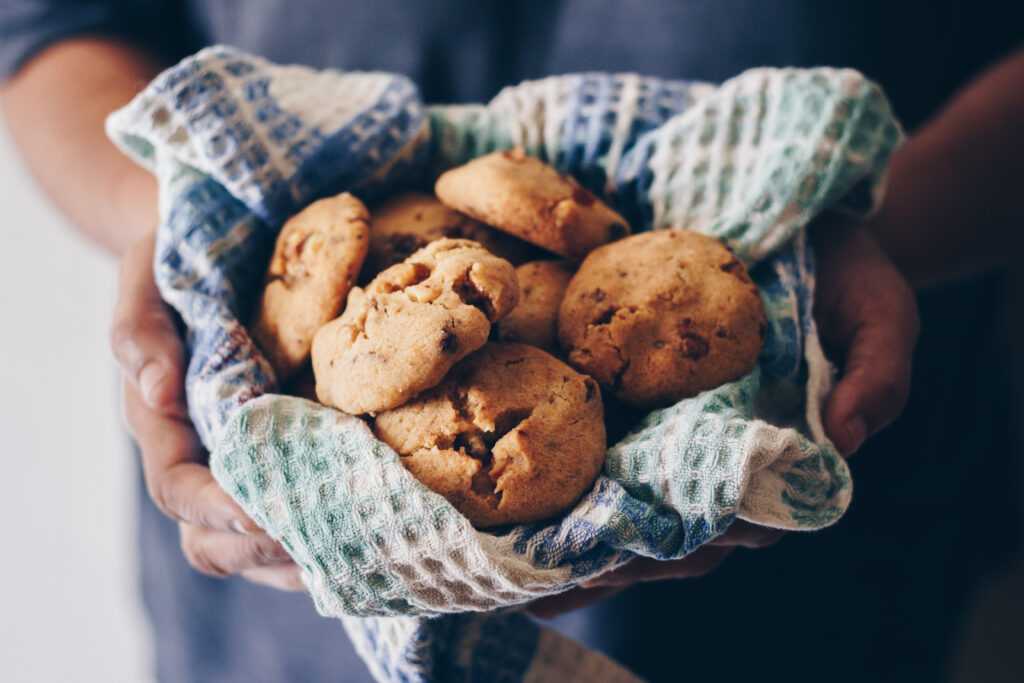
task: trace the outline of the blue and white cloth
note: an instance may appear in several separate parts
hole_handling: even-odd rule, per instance
[[[852,488],[848,468],[824,435],[819,411],[832,379],[811,316],[815,278],[804,228],[824,210],[870,211],[878,201],[888,158],[903,136],[880,89],[852,70],[822,69],[752,69],[719,86],[618,74],[572,74],[508,87],[487,105],[425,107],[410,81],[394,74],[323,71],[273,64],[230,48],[214,46],[169,69],[107,123],[109,134],[123,150],[155,173],[162,189],[155,269],[159,290],[184,320],[191,354],[187,378],[189,408],[219,483],[295,558],[320,613],[340,618],[374,675],[382,681],[633,680],[632,675],[600,655],[536,625],[513,608],[620,566],[636,555],[668,560],[683,557],[725,531],[736,518],[783,529],[815,530],[835,522],[849,505]],[[423,180],[444,168],[513,144],[522,146],[605,196],[640,229],[685,226],[721,238],[751,267],[770,320],[759,366],[746,377],[649,415],[609,451],[605,469],[592,490],[561,520],[484,533],[476,530],[442,498],[419,484],[361,420],[302,399],[276,394],[276,377],[244,329],[281,223],[314,199],[349,189],[367,200]]]

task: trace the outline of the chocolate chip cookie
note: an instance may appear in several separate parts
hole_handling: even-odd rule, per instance
[[[474,241],[443,239],[434,241],[405,260],[381,272],[366,288],[352,288],[344,314],[321,328],[314,338],[312,356],[319,402],[351,414],[374,413],[399,406],[425,390],[437,385],[454,364],[485,344],[494,323],[515,307],[519,295],[514,269],[508,262],[491,254]]]
[[[365,206],[353,195],[345,193],[315,202],[288,220],[279,234],[267,273],[265,286],[251,328],[253,339],[275,369],[278,381],[283,382],[309,360],[313,336],[320,327],[337,316],[368,252],[369,214]]]
[[[519,344],[490,343],[454,367],[442,384],[401,407],[378,414],[373,426],[378,437],[397,451],[407,469],[424,484],[447,499],[478,528],[547,519],[569,508],[590,488],[604,464],[606,441],[601,398],[597,383],[539,349]]]
[[[543,248],[566,257],[579,258],[598,246],[618,239],[630,233],[628,222],[573,179],[517,148],[483,156],[443,173],[436,182],[435,191],[439,199],[447,205],[474,218]]]
[[[765,335],[765,315],[760,295],[742,263],[718,240],[688,230],[672,229],[639,234],[595,250],[584,260],[568,287],[559,312],[559,338],[571,364],[599,381],[626,402],[643,407],[663,406],[744,376],[754,368]]]
[[[520,301],[516,308],[498,324],[498,338],[504,341],[525,343],[548,350],[557,349],[557,323],[559,308],[574,269],[565,261],[534,261],[519,266],[516,271],[520,292]]]
[[[417,250],[438,239],[446,237],[468,239],[478,242],[490,252],[507,260],[516,265],[529,257],[534,248],[529,244],[487,226],[446,206],[433,196],[419,193],[407,193],[386,201],[372,210],[369,250],[362,276],[367,281],[384,269],[404,260]]]

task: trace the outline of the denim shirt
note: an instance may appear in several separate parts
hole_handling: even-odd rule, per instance
[[[853,463],[859,500],[839,528],[733,560],[708,579],[693,583],[642,587],[561,620],[560,626],[655,680],[675,680],[658,655],[681,646],[700,654],[686,675],[696,681],[731,667],[729,678],[867,680],[885,673],[904,680],[937,680],[956,621],[956,609],[976,577],[996,560],[971,549],[1006,546],[1021,493],[1013,480],[1006,386],[991,335],[997,285],[990,278],[921,297],[923,333],[916,364],[912,397],[905,418],[867,446]],[[720,81],[753,66],[850,66],[881,83],[910,132],[923,123],[971,76],[1021,42],[1017,3],[991,1],[757,0],[305,0],[8,0],[0,5],[0,75],[7,76],[44,47],[69,36],[108,34],[146,46],[170,60],[212,43],[227,43],[280,62],[335,68],[398,71],[414,78],[428,102],[486,101],[506,84],[557,73],[592,70],[629,71],[664,77]],[[313,681],[370,680],[337,623],[317,617],[307,597],[277,592],[238,580],[217,581],[197,575],[181,558],[175,524],[161,518],[140,488],[139,538],[144,597],[154,628],[158,673],[166,681]],[[793,600],[813,601],[838,577],[850,590],[828,607],[845,617],[830,630],[787,625]],[[736,630],[733,601],[779,627],[759,630],[756,641],[722,637]],[[816,643],[817,659],[794,665],[779,656],[794,628]],[[682,613],[698,616],[684,632],[667,619]],[[894,528],[890,519],[927,519],[912,529]]]

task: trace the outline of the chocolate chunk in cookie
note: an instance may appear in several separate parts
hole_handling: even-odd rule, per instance
[[[759,293],[742,263],[718,240],[691,231],[674,229],[643,233],[597,249],[586,258],[568,286],[559,313],[559,338],[571,364],[611,389],[618,398],[640,407],[664,406],[744,376],[754,368],[762,345],[765,314]]]
[[[592,486],[604,463],[606,442],[601,395],[596,383],[540,349],[518,344],[491,343],[456,365],[442,384],[401,407],[378,414],[374,422],[375,434],[398,452],[404,465],[425,485],[444,496],[478,528],[543,520],[567,510]]]
[[[374,413],[401,405],[423,391],[437,385],[454,364],[486,343],[492,325],[516,306],[519,294],[513,267],[508,262],[489,253],[475,241],[444,239],[432,242],[406,260],[381,272],[366,288],[353,288],[343,315],[321,328],[314,338],[312,357],[319,402],[352,414]]]

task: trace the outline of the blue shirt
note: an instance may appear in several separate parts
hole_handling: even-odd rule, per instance
[[[991,278],[922,296],[923,331],[910,403],[904,417],[853,461],[859,492],[854,507],[839,527],[813,536],[790,537],[775,549],[734,557],[712,576],[697,582],[639,586],[606,603],[563,619],[559,625],[654,680],[677,680],[659,654],[684,648],[692,653],[688,678],[755,676],[767,680],[940,680],[963,600],[975,579],[1011,550],[1021,495],[1014,483],[1006,381],[992,329],[999,282]],[[909,130],[921,125],[971,76],[1021,42],[1021,21],[1014,3],[994,1],[746,0],[465,0],[300,0],[7,0],[0,5],[0,74],[8,75],[45,46],[68,36],[100,33],[136,42],[171,60],[211,43],[229,43],[275,61],[326,67],[396,71],[412,76],[430,102],[484,101],[506,84],[551,74],[587,70],[634,71],[655,76],[720,81],[754,65],[854,66],[882,84]],[[237,580],[218,581],[191,572],[178,549],[176,525],[160,517],[140,488],[139,538],[144,597],[154,627],[159,677],[167,681],[327,681],[369,680],[336,622],[318,618],[306,596],[279,593]],[[834,623],[782,627],[803,600],[813,604],[823,595],[835,596],[821,613],[845,615]],[[798,629],[813,643],[814,661],[788,662],[784,635]],[[671,617],[684,611],[700,626],[680,631]],[[735,604],[758,628],[743,629]],[[918,519],[917,524],[896,528],[892,519]],[[849,588],[835,597],[836,584]]]

